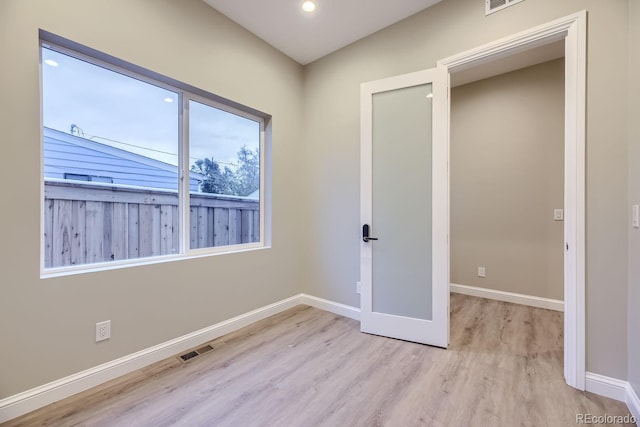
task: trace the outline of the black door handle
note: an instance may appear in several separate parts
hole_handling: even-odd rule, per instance
[[[363,226],[362,233],[362,238],[364,242],[368,242],[372,240],[379,240],[378,238],[374,237],[369,237],[370,231],[370,227],[368,224],[364,224]]]

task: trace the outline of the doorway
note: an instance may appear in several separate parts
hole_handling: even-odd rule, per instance
[[[519,69],[511,70],[512,59],[501,61],[507,72],[486,78],[481,66],[462,74],[469,77],[458,84],[459,74],[453,74],[451,86],[450,151],[450,214],[451,292],[464,294],[559,311],[563,311],[563,254],[564,250],[563,215],[564,139],[564,41],[559,41],[532,51]],[[481,80],[471,79],[471,71],[480,76]],[[490,64],[497,70],[499,64]]]
[[[401,315],[374,311],[372,285],[372,242],[380,240],[372,236],[372,217],[371,213],[372,183],[371,171],[373,138],[372,107],[374,94],[404,89],[431,81],[433,92],[420,95],[425,99],[433,99],[432,156],[431,164],[433,173],[432,185],[419,190],[428,192],[432,202],[432,222],[431,259],[433,267],[429,286],[432,308],[449,313],[449,268],[450,258],[449,235],[449,208],[450,186],[448,180],[448,157],[450,149],[450,91],[452,75],[522,53],[527,58],[533,49],[564,41],[564,183],[563,218],[564,362],[564,374],[567,384],[581,390],[585,389],[585,183],[586,10],[439,61],[434,69],[361,84],[361,224],[363,224],[361,249],[361,270],[362,292],[361,297],[362,331],[411,340],[415,339],[397,333]],[[449,341],[449,317],[434,316],[433,319],[408,318],[430,325],[435,334],[427,339],[415,341],[446,347]],[[386,331],[369,329],[365,323],[383,325]],[[411,226],[412,222],[405,222],[390,230],[383,238],[388,238],[397,227]],[[431,80],[423,78],[422,73],[434,76]],[[428,300],[422,298],[423,304],[429,304]],[[385,280],[392,286],[393,280]]]
[[[529,53],[534,49],[561,41],[564,42],[565,71],[564,114],[565,129],[564,134],[564,263],[564,374],[567,384],[581,390],[585,389],[585,187],[585,130],[586,34],[586,11],[575,14],[466,52],[438,61],[438,66],[446,69],[451,83],[452,75],[483,65],[493,63],[497,60]]]

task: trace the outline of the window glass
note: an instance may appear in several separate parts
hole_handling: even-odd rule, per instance
[[[260,123],[256,121],[195,101],[189,101],[189,141],[190,171],[202,175],[203,179],[198,191],[190,193],[190,248],[200,248],[256,242],[260,239]]]
[[[178,158],[179,98],[177,93],[87,62],[59,52],[43,47],[42,52],[43,65],[42,74],[43,123],[45,130],[45,178],[63,178],[65,174],[105,176],[113,178],[113,183],[135,186],[167,189],[176,191],[178,186]]]
[[[219,100],[205,98],[194,101],[195,95],[171,84],[157,82],[152,78],[43,42],[42,47],[42,76],[44,221],[43,240],[45,269],[75,266],[168,255],[188,255],[190,250],[261,242],[260,164],[263,120],[221,104]],[[180,160],[188,150],[190,159]]]

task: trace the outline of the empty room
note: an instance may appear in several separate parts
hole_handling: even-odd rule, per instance
[[[5,226],[0,261],[0,424],[10,426],[52,425],[337,426],[636,425],[640,412],[640,15],[638,0],[438,0],[366,1],[94,0],[5,0],[0,3],[1,100],[0,118],[4,156],[1,222]]]

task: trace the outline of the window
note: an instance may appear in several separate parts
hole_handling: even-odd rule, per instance
[[[64,173],[64,179],[72,180],[89,181],[111,183],[113,182],[113,179],[109,177],[86,175],[70,173]]]
[[[265,125],[270,117],[262,113],[69,42],[65,43],[52,36],[57,41],[43,40],[41,44],[42,70],[43,154],[43,263],[45,270],[73,270],[101,263],[130,264],[137,260],[153,257],[181,257],[264,247],[264,191]]]

